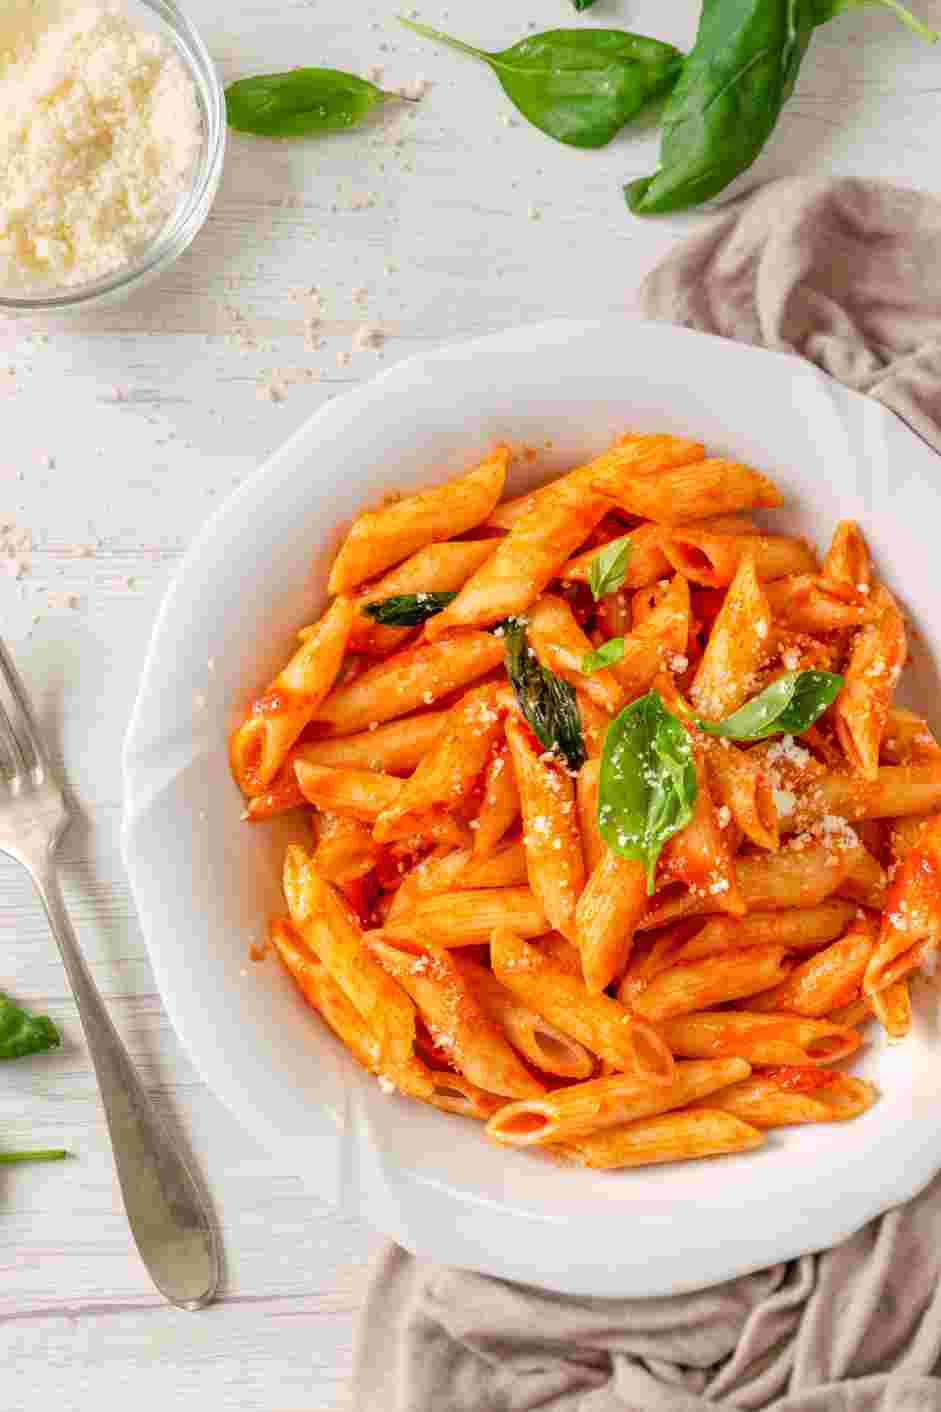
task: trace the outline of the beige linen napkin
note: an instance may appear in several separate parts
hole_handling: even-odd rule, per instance
[[[361,1324],[354,1390],[354,1412],[707,1412],[716,1406],[757,1412],[941,1412],[941,1381],[934,1375],[941,1357],[941,1175],[919,1197],[870,1224],[838,1247],[692,1294],[646,1300],[577,1299],[422,1262],[391,1245],[376,1268]],[[805,356],[845,383],[880,399],[941,451],[941,200],[871,182],[786,180],[771,184],[727,211],[674,251],[643,283],[641,307],[646,316]],[[612,1233],[612,1259],[620,1246],[630,1259],[631,1226]]]

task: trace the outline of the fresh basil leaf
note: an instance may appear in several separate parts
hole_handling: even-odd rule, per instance
[[[17,1005],[7,997],[0,994],[0,1060],[14,1059],[45,1052],[57,1048],[61,1042],[59,1032],[51,1019],[45,1016],[34,1016]]]
[[[875,4],[892,12],[917,36],[930,43],[937,42],[939,35],[897,0],[817,0],[818,24],[822,24],[847,11],[871,4]]]
[[[348,130],[360,122],[378,105],[392,97],[367,81],[354,75],[323,68],[298,68],[288,72],[250,77],[236,81],[225,92],[228,124],[235,130],[264,136],[285,137],[314,135],[318,133]]]
[[[578,770],[587,758],[575,691],[571,686],[542,666],[529,646],[525,623],[512,617],[503,626],[506,670],[522,712],[537,738],[548,749],[558,750],[572,770]]]
[[[588,583],[595,601],[608,594],[615,592],[623,585],[632,554],[633,548],[629,535],[625,535],[606,544],[594,555],[590,563]]]
[[[527,120],[559,142],[583,148],[598,148],[609,142],[649,101],[669,91],[681,70],[682,54],[670,44],[622,31],[603,29],[559,29],[529,36],[501,52],[487,52],[419,23],[400,17],[401,23],[418,35],[447,45],[484,62],[493,70],[510,100]]]
[[[361,609],[361,615],[371,617],[378,626],[409,627],[421,624],[447,607],[458,596],[453,592],[428,592],[411,595],[396,595],[369,603]]]
[[[690,736],[683,724],[665,708],[658,692],[654,689],[622,710],[607,729],[600,765],[598,811],[599,830],[607,845],[619,856],[640,861],[645,867],[648,895],[653,893],[657,861],[666,842],[690,822],[697,795],[696,775]]]
[[[696,719],[696,726],[709,734],[735,740],[750,741],[758,740],[777,734],[799,735],[815,722],[834,701],[843,685],[845,679],[840,675],[817,671],[800,671],[785,674],[723,721],[715,722]]]
[[[582,674],[590,675],[599,670],[620,662],[624,656],[625,640],[623,636],[610,638],[603,643],[593,652],[584,656],[581,665]]]
[[[59,1149],[9,1152],[0,1152],[0,1165],[10,1165],[28,1162],[47,1162],[63,1160],[71,1155],[67,1150]]]

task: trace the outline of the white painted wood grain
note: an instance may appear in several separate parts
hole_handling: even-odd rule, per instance
[[[317,1200],[315,1173],[303,1180],[285,1154],[265,1154],[202,1085],[168,1026],[150,973],[119,857],[120,747],[151,622],[175,562],[211,509],[317,407],[391,361],[452,339],[560,314],[579,317],[627,308],[640,277],[700,216],[641,223],[627,216],[620,193],[623,182],[652,169],[656,134],[623,137],[601,153],[581,154],[553,144],[519,122],[486,70],[395,30],[389,6],[358,0],[189,0],[226,79],[306,61],[359,70],[381,63],[389,85],[425,76],[434,84],[418,110],[386,111],[367,132],[290,145],[233,137],[221,192],[204,234],[171,272],[123,306],[57,325],[0,324],[0,513],[33,530],[37,542],[23,586],[1,580],[2,631],[14,648],[69,777],[79,813],[64,850],[66,895],[95,975],[144,1078],[187,1140],[209,1185],[226,1246],[226,1283],[218,1306],[194,1317],[166,1308],[152,1290],[128,1239],[92,1075],[65,980],[24,876],[0,862],[0,985],[56,1016],[67,1040],[61,1054],[4,1068],[0,1076],[0,1142],[70,1146],[72,1163],[0,1174],[0,1363],[6,1412],[80,1412],[132,1402],[137,1412],[200,1406],[220,1412],[329,1412],[344,1406],[354,1320],[374,1235]],[[939,55],[919,46],[886,15],[865,11],[843,18],[817,37],[790,107],[754,179],[796,169],[860,173],[932,187],[937,183]],[[568,0],[449,0],[421,7],[423,18],[494,49],[532,28],[575,23]],[[688,45],[695,27],[696,0],[601,0],[579,23],[631,27]],[[317,286],[324,296],[323,348],[307,349],[296,289]],[[280,404],[258,397],[272,369],[319,369],[321,382],[292,382]],[[382,360],[365,351],[343,359],[363,318],[380,321],[389,335]],[[941,0],[913,0],[926,19],[941,25]],[[49,607],[49,596],[77,593],[77,609]]]

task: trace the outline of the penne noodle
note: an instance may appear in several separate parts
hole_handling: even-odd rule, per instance
[[[472,1083],[465,1076],[449,1071],[428,1070],[433,1090],[423,1101],[442,1111],[485,1122],[506,1103],[505,1098],[485,1091]]]
[[[874,1014],[879,1021],[890,1040],[900,1040],[907,1036],[911,1029],[912,1019],[912,1009],[907,979],[902,979],[873,994],[869,999]]]
[[[453,849],[446,845],[439,845],[414,865],[402,878],[388,905],[383,918],[384,925],[390,925],[411,911],[420,897],[446,891],[470,861],[472,855],[469,849]],[[370,831],[370,838],[377,851],[381,851],[375,842]]]
[[[354,598],[355,616],[347,651],[378,657],[386,656],[398,649],[415,629],[377,624],[365,611],[368,605],[396,596],[457,592],[494,550],[496,543],[492,538],[468,541],[450,541],[428,544],[367,588],[359,591]]]
[[[770,646],[772,613],[766,593],[758,579],[753,558],[747,557],[741,560],[706,644],[691,687],[691,699],[702,715],[712,720],[719,720],[735,711],[754,693],[757,675],[767,659]]]
[[[527,611],[575,551],[582,545],[610,508],[607,498],[592,488],[594,478],[606,470],[618,477],[627,466],[655,467],[693,454],[693,445],[668,437],[634,438],[604,454],[589,466],[561,479],[513,524],[506,537],[498,545],[494,553],[461,590],[456,600],[426,624],[426,634],[432,642],[457,627],[486,627]]]
[[[485,771],[483,793],[474,836],[474,853],[481,858],[489,855],[518,819],[520,812],[519,793],[506,739],[497,742]]]
[[[424,705],[428,706],[490,672],[503,662],[503,644],[490,633],[470,632],[432,645],[420,643],[376,664],[356,679],[335,689],[318,710],[315,717],[332,736],[348,736],[368,729],[373,725],[405,716]]]
[[[918,841],[902,859],[895,872],[888,894],[876,945],[866,970],[863,989],[868,998],[902,980],[919,965],[930,951],[936,950],[941,940],[941,814],[927,821]]]
[[[668,953],[663,955],[661,967],[720,954],[728,950],[761,945],[782,945],[793,951],[804,951],[817,949],[841,936],[856,915],[857,906],[849,900],[834,898],[809,908],[763,912],[750,912],[740,919],[718,917],[707,920],[692,937],[674,939]]]
[[[574,784],[557,756],[544,750],[518,712],[513,711],[506,717],[505,730],[521,803],[523,835],[530,886],[552,928],[574,939],[576,905],[585,883],[585,870],[576,812]]]
[[[936,761],[941,752],[941,747],[923,718],[910,711],[890,706],[882,746],[881,761],[888,765],[913,765]]]
[[[835,585],[863,594],[872,582],[872,567],[868,548],[858,525],[854,521],[844,520],[837,525],[825,558],[821,575]]]
[[[941,807],[941,757],[931,764],[880,766],[873,780],[837,771],[827,772],[814,779],[798,796],[797,821],[804,823],[814,818],[837,816],[852,822],[867,819],[898,818],[908,815],[927,815]]]
[[[501,1028],[515,1049],[535,1068],[557,1077],[585,1080],[594,1073],[595,1061],[587,1049],[520,1001],[496,979],[490,970],[460,953],[453,953],[454,964],[470,986],[477,1000],[490,1019]]]
[[[472,529],[487,519],[502,495],[511,454],[509,448],[501,446],[469,473],[359,516],[354,522],[334,562],[328,584],[330,594],[344,593],[402,561],[432,542],[451,539]]]
[[[633,527],[628,533],[630,544],[630,556],[626,565],[623,586],[625,590],[640,589],[670,574],[670,565],[660,545],[660,538],[663,532],[662,527],[651,523],[643,523]],[[592,563],[597,553],[597,546],[568,560],[559,571],[558,578],[564,582],[588,583]]]
[[[284,868],[284,890],[292,922],[305,943],[316,955],[374,1034],[379,1046],[379,1058],[384,1068],[395,1070],[409,1063],[412,1057],[415,1038],[415,1009],[410,999],[373,958],[344,901],[332,886],[318,877],[308,856],[297,844],[287,849]]]
[[[562,1145],[564,1154],[585,1167],[604,1170],[627,1168],[701,1158],[751,1150],[761,1145],[764,1140],[763,1132],[730,1114],[708,1108],[675,1111],[579,1138]]]
[[[876,943],[876,926],[865,914],[860,914],[843,936],[796,966],[782,984],[749,1002],[748,1009],[756,1012],[781,1011],[804,1015],[814,1018],[823,1018],[832,1011],[852,1003],[859,995],[864,975]]]
[[[753,560],[757,577],[763,581],[817,571],[816,557],[804,541],[786,536],[733,534],[717,532],[702,525],[694,524],[665,531],[661,542],[663,552],[675,572],[680,573],[691,582],[710,588],[724,588],[731,584],[742,560],[747,557]]]
[[[611,671],[604,669],[586,675],[582,670],[582,662],[594,649],[591,641],[579,626],[568,604],[556,595],[543,594],[528,611],[529,642],[543,666],[587,695],[596,706],[612,715],[620,709],[622,692]]]
[[[865,594],[833,583],[820,576],[806,574],[790,576],[766,585],[766,593],[776,625],[806,633],[832,632],[844,628],[854,627],[873,621],[878,615],[878,608],[871,604]]]
[[[233,733],[230,742],[230,760],[233,774],[243,793],[260,796],[271,785],[289,751],[328,695],[340,670],[353,620],[353,605],[349,599],[340,597],[332,604],[310,638],[299,647],[287,665],[253,703],[245,719]]]
[[[897,862],[903,858],[907,852],[919,842],[926,827],[930,825],[932,816],[908,816],[891,820],[887,822],[890,850],[893,860]]]
[[[705,1009],[727,1001],[754,996],[779,985],[790,970],[786,948],[774,944],[741,949],[671,967],[652,978],[647,985],[632,1001],[633,1012],[648,1020],[656,1022]]]
[[[621,688],[626,702],[631,702],[648,691],[657,674],[674,664],[687,665],[685,656],[690,630],[690,604],[689,587],[685,579],[677,575],[672,580],[657,606],[625,637],[623,657],[610,668]]]
[[[627,472],[613,467],[599,470],[591,481],[594,488],[603,492],[622,509],[642,519],[672,525],[760,508],[777,508],[784,502],[781,494],[768,478],[742,465],[719,459],[703,459],[663,470],[656,477]]]
[[[579,772],[576,787],[577,809],[585,864],[588,871],[592,873],[604,856],[607,847],[599,832],[597,819],[600,764],[599,759],[588,759]]]
[[[411,955],[374,937],[369,940],[369,951],[411,998],[439,1048],[443,1050],[460,1073],[487,1092],[512,1097],[530,1097],[544,1092],[543,1085],[527,1071],[499,1028],[487,1016],[466,977],[457,967],[447,951],[431,949],[420,955]]]
[[[378,842],[385,843],[426,831],[428,824],[444,824],[452,812],[460,808],[481,779],[494,746],[503,733],[503,724],[496,706],[496,685],[483,685],[470,690],[453,706],[438,739],[390,804],[384,807],[375,822],[374,836]]]
[[[738,1056],[755,1065],[809,1065],[834,1063],[847,1057],[859,1048],[861,1039],[854,1028],[828,1020],[744,1011],[707,1011],[678,1016],[657,1024],[658,1031],[674,1056],[692,1059],[714,1059]]]
[[[844,677],[844,684],[833,706],[837,737],[852,770],[870,781],[878,780],[880,752],[887,723],[889,707],[907,655],[907,640],[904,620],[892,596],[881,586],[870,594],[869,602],[880,610],[876,620],[860,629],[856,636]]]
[[[750,1076],[750,1064],[737,1058],[676,1064],[672,1082],[668,1085],[651,1085],[631,1075],[621,1073],[556,1090],[537,1099],[529,1099],[505,1105],[488,1123],[487,1134],[502,1144],[516,1147],[539,1146],[566,1142],[679,1108]]]
[[[674,1067],[671,1055],[652,1027],[636,1017],[607,995],[589,993],[579,975],[573,975],[543,949],[532,946],[505,927],[497,927],[491,936],[491,963],[494,974],[518,999],[620,1071],[636,1074],[652,1083],[666,1084],[672,1081]]]
[[[326,881],[341,886],[363,877],[374,868],[378,860],[380,850],[373,840],[371,830],[367,825],[353,818],[326,812],[321,814],[319,837],[313,856],[313,866],[318,875]]]
[[[886,874],[879,862],[863,846],[849,852],[850,867],[838,890],[839,894],[875,911],[881,911],[885,904],[887,892]]]
[[[801,1069],[785,1068],[755,1075],[719,1092],[714,1103],[700,1099],[694,1107],[705,1106],[723,1111],[762,1130],[795,1124],[849,1120],[865,1112],[876,1102],[878,1095],[874,1087],[861,1079],[821,1068]]]
[[[625,859],[606,849],[600,861],[592,871],[577,904],[575,915],[576,932],[585,983],[590,992],[601,992],[622,975],[628,962],[637,924],[648,906],[646,877],[643,865],[635,860]]]
[[[664,877],[683,882],[694,892],[703,893],[715,899],[718,909],[739,917],[744,914],[745,904],[738,891],[735,866],[730,849],[728,832],[719,827],[714,806],[709,791],[703,753],[697,742],[693,749],[697,786],[697,793],[692,817],[688,825],[669,840],[661,856],[661,868]]]
[[[295,773],[304,799],[324,811],[371,824],[396,800],[404,787],[404,782],[397,777],[367,770],[345,769],[311,764],[300,758],[295,761]]]
[[[726,747],[722,741],[710,741],[704,748],[706,772],[710,794],[718,810],[717,820],[722,829],[732,820],[750,842],[763,849],[774,851],[780,846],[779,820],[770,779],[760,759],[750,752]]]
[[[590,697],[580,691],[575,691],[586,755],[592,759],[599,757],[603,749],[604,741],[611,719],[607,712],[595,704]]]
[[[549,925],[540,904],[527,886],[453,891],[443,895],[420,898],[412,910],[387,930],[390,940],[417,938],[420,945],[429,942],[438,946],[460,946],[487,943],[494,927],[509,927],[524,937],[536,937],[545,933]]]

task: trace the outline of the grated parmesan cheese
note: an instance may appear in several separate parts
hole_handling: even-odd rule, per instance
[[[194,82],[181,60],[161,37],[138,27],[120,8],[85,5],[22,34],[0,57],[0,288],[37,291],[72,286],[110,274],[138,256],[160,233],[184,197],[203,138]]]

